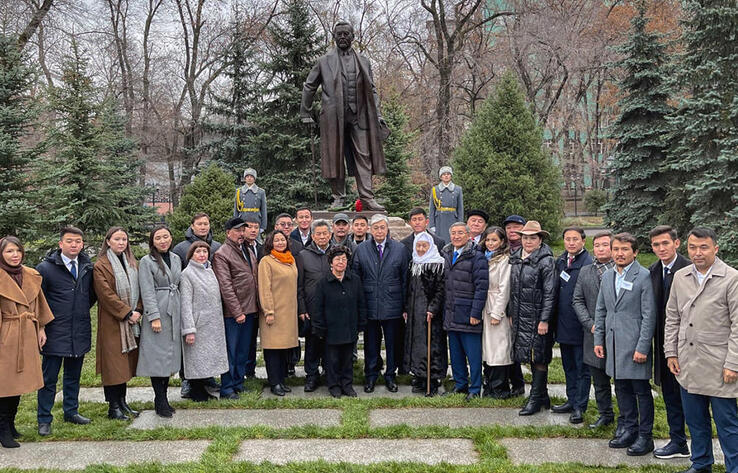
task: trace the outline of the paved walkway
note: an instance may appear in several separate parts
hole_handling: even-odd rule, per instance
[[[615,467],[621,465],[635,466],[658,465],[690,466],[690,459],[681,459],[661,460],[657,459],[651,454],[639,457],[631,457],[627,456],[624,449],[612,449],[608,447],[608,439],[574,439],[556,438],[534,439],[505,438],[498,441],[507,449],[509,459],[515,464],[526,464],[539,465],[545,463],[554,463],[575,462],[590,466],[600,466]],[[724,459],[718,440],[713,440],[713,449],[716,463],[723,464]],[[655,440],[656,449],[663,446],[669,441],[665,440]]]
[[[210,443],[207,439],[195,441],[144,441],[140,442],[126,441],[75,441],[23,443],[20,449],[2,449],[0,456],[0,468],[37,469],[52,469],[75,470],[83,469],[90,465],[103,464],[122,466],[141,463],[158,462],[163,464],[191,462],[199,461],[201,456]]]
[[[277,464],[284,464],[297,461],[301,462],[321,460],[332,463],[345,462],[355,464],[367,464],[383,462],[412,462],[428,464],[448,463],[465,465],[478,463],[478,455],[471,440],[464,439],[296,439],[278,440],[245,440],[233,460],[257,463],[265,461]]]
[[[216,426],[231,427],[239,427],[264,426],[281,429],[297,426],[314,425],[320,427],[339,426],[342,411],[333,409],[193,409],[180,409],[170,418],[163,418],[156,415],[154,411],[144,411],[128,427],[132,429],[148,430],[163,427],[185,428]]]
[[[581,428],[583,424],[573,425],[568,422],[569,414],[554,414],[548,411],[544,411],[532,416],[518,416],[518,408],[401,408],[399,409],[375,409],[370,411],[369,420],[371,427],[384,427],[398,425],[407,425],[413,427],[435,426],[456,427],[484,427],[492,425],[517,426],[543,426],[548,425]]]

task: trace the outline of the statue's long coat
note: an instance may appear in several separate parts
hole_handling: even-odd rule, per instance
[[[343,92],[340,59],[336,48],[320,58],[309,74],[304,84],[300,113],[302,117],[309,117],[314,96],[318,86],[322,86],[321,109],[319,121],[321,142],[321,169],[323,178],[343,178],[346,174],[343,156],[345,155],[348,166],[348,175],[353,176],[353,159],[350,146],[344,142],[344,117]],[[372,160],[372,174],[386,174],[386,167],[379,121],[379,102],[374,83],[369,60],[355,52],[359,70],[363,77],[357,84],[357,94],[359,127],[368,131],[369,137],[369,149]]]

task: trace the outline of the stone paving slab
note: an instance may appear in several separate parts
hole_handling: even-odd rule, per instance
[[[358,398],[368,399],[375,398],[390,398],[399,399],[411,397],[422,397],[422,394],[411,393],[412,386],[408,385],[398,385],[398,392],[394,393],[388,391],[383,383],[377,383],[374,393],[365,393],[363,390],[363,385],[354,385],[354,388],[358,395]],[[311,399],[331,397],[328,388],[322,385],[312,392],[305,392],[303,386],[291,386],[292,392],[287,394],[283,397],[272,394],[269,387],[264,387],[261,397],[267,399],[288,399],[292,398],[307,399]]]
[[[662,460],[656,459],[652,454],[636,457],[627,456],[624,449],[612,449],[608,447],[608,439],[573,439],[557,438],[535,439],[504,438],[497,441],[507,449],[508,457],[513,464],[526,464],[539,465],[545,463],[561,463],[572,462],[592,466],[615,467],[620,465],[637,466],[651,465],[690,466],[689,458]],[[724,456],[717,440],[713,440],[713,450],[716,463],[724,464]],[[655,440],[655,448],[663,447],[669,440]]]
[[[408,462],[428,464],[448,463],[466,465],[478,463],[478,455],[471,440],[463,439],[287,439],[278,440],[244,440],[233,461],[258,463],[269,462],[276,464],[285,464],[296,461],[305,462],[321,460],[332,463],[345,462],[355,464],[368,464],[384,462]]]
[[[495,424],[509,426],[544,426],[549,425],[581,428],[584,424],[574,425],[568,422],[569,414],[554,414],[549,411],[544,411],[532,416],[518,416],[519,408],[404,408],[402,409],[374,409],[369,412],[369,419],[371,427],[385,427],[405,424],[412,427],[435,426],[462,427],[476,427],[489,426]]]
[[[314,425],[321,427],[339,426],[342,411],[335,409],[180,409],[170,418],[163,418],[156,415],[154,411],[144,411],[130,424],[129,429],[149,430],[161,427],[186,428],[215,426],[236,427],[264,426],[281,429],[297,426]]]
[[[141,463],[156,462],[164,464],[200,461],[201,456],[211,442],[206,440],[188,441],[139,441],[76,441],[23,443],[20,449],[4,449],[0,455],[0,468],[81,470],[90,465],[105,464],[120,466]]]

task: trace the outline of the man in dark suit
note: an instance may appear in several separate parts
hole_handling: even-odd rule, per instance
[[[312,242],[311,233],[311,227],[313,220],[312,211],[308,208],[297,208],[295,219],[297,226],[289,235],[292,240],[290,243],[291,250],[294,256],[298,253]]]
[[[413,232],[401,241],[408,251],[408,256],[412,258],[414,239],[416,235],[424,231],[430,234],[435,244],[440,252],[444,247],[446,242],[433,233],[428,228],[429,222],[430,222],[426,212],[423,208],[417,207],[411,210],[409,214],[409,223],[413,230]]]
[[[680,243],[677,233],[671,226],[661,225],[651,230],[649,234],[652,250],[659,260],[649,267],[658,318],[654,341],[654,383],[661,386],[667,413],[667,419],[669,426],[670,442],[664,446],[654,451],[654,456],[661,459],[680,458],[686,458],[690,456],[685,430],[685,421],[680,392],[680,387],[675,377],[668,368],[664,354],[664,342],[665,310],[669,297],[674,273],[678,270],[691,264],[689,260],[677,253]]]

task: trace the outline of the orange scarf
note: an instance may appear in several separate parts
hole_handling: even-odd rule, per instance
[[[294,264],[295,260],[293,256],[290,251],[281,252],[275,251],[277,250],[272,249],[270,254],[274,257],[280,262],[284,264]]]

